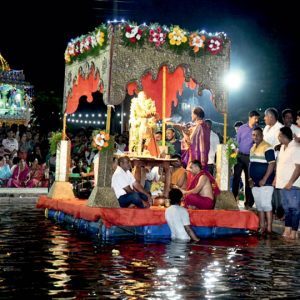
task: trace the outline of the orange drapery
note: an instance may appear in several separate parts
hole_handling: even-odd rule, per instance
[[[83,78],[82,74],[80,72],[78,75],[77,84],[76,82],[73,86],[72,93],[67,97],[66,104],[66,109],[65,113],[70,114],[74,113],[77,109],[79,102],[80,97],[83,96],[87,96],[87,100],[90,104],[93,100],[92,93],[97,91],[100,79],[100,75],[97,73],[95,77],[95,70],[92,66],[90,73],[87,78]],[[103,86],[100,86],[100,92],[103,92]]]
[[[40,196],[37,205],[38,208],[48,208],[53,210],[62,211],[75,217],[90,221],[97,221],[101,218],[103,222],[107,227],[116,226],[136,226],[157,225],[166,224],[164,208],[153,207],[150,209],[126,208],[99,208],[87,206],[87,200],[72,199],[66,200],[51,199],[46,196]],[[195,226],[214,227],[243,228],[257,231],[259,223],[257,215],[255,213],[248,211],[224,210],[189,210],[191,224]]]
[[[174,103],[175,108],[178,104],[177,97],[177,91],[181,96],[183,89],[183,85],[185,81],[184,72],[183,67],[178,67],[174,73],[170,73],[167,69],[167,81],[166,114],[166,118],[171,118],[171,113],[172,103]],[[163,78],[162,67],[159,72],[156,80],[153,80],[151,73],[146,74],[142,79],[143,90],[148,97],[155,101],[157,113],[162,117],[162,100]],[[127,89],[129,95],[133,95],[133,94],[138,92],[137,84],[135,82],[128,84]],[[191,79],[189,83],[188,83],[190,88],[193,89],[196,87],[196,83]]]

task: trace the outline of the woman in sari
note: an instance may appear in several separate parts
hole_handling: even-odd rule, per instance
[[[31,163],[31,165],[28,177],[26,182],[25,183],[26,187],[32,188],[34,187],[38,187],[42,186],[42,181],[44,177],[44,171],[45,171],[42,165],[39,165],[38,159],[36,157]]]
[[[21,137],[19,143],[19,147],[18,156],[21,160],[22,159],[26,160],[29,152],[31,149],[30,144],[27,140],[27,136],[26,133],[23,133]]]
[[[15,168],[14,168],[12,176],[9,180],[7,186],[10,187],[17,187],[17,188],[21,187],[25,187],[26,183],[28,179],[29,172],[29,168],[25,160],[24,159],[20,159],[20,160]]]
[[[7,180],[11,177],[12,173],[11,173],[9,165],[6,162],[6,158],[4,156],[0,156],[0,187],[2,187],[6,186],[6,184]]]

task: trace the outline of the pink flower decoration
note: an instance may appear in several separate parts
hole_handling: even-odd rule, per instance
[[[149,32],[149,36],[148,40],[150,43],[154,43],[156,47],[158,47],[164,44],[166,39],[166,34],[159,25],[158,27],[150,29]]]

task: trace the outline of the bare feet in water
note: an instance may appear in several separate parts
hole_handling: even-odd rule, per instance
[[[282,237],[286,238],[290,238],[291,234],[291,228],[289,227],[285,227],[284,231],[282,235]]]

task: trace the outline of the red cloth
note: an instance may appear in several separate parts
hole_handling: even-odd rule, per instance
[[[152,156],[157,157],[158,157],[160,152],[159,149],[159,148],[156,142],[154,134],[152,134],[152,136],[147,146],[147,150],[149,151]]]
[[[186,195],[184,199],[185,207],[193,206],[197,208],[198,209],[204,209],[202,210],[209,209],[213,209],[214,207],[214,200],[208,197],[204,197],[199,195],[200,194],[188,194],[190,195]]]
[[[117,226],[141,226],[166,224],[164,208],[139,209],[133,208],[95,208],[87,206],[87,200],[72,199],[68,200],[60,200],[48,198],[47,196],[42,196],[38,199],[37,208],[48,208],[54,210],[62,211],[75,217],[84,219],[90,221],[97,221],[101,218],[106,227]],[[248,211],[213,210],[212,210],[189,210],[191,223],[193,226],[212,227],[220,227],[237,228],[254,230],[258,230],[259,221],[257,216],[255,213]]]
[[[98,91],[98,86],[100,81],[100,77],[99,73],[95,74],[95,70],[92,66],[89,76],[85,79],[80,72],[77,76],[78,78],[77,82],[73,85],[72,92],[67,98],[66,103],[66,108],[65,113],[70,114],[74,113],[77,109],[79,102],[80,97],[83,96],[87,96],[87,100],[90,104],[93,100],[92,93]],[[103,86],[100,86],[100,92],[103,92]]]
[[[184,68],[178,67],[174,73],[170,73],[167,69],[166,92],[166,118],[172,117],[171,116],[172,101],[174,105],[176,108],[178,104],[177,97],[177,91],[181,96],[185,81],[184,72]],[[141,80],[142,82],[143,90],[148,97],[155,101],[156,111],[162,119],[162,101],[163,79],[163,67],[159,71],[159,72],[156,80],[153,80],[151,73],[146,74]],[[137,82],[133,82],[127,85],[127,90],[129,95],[134,95],[132,94],[138,92]],[[196,83],[191,79],[189,83],[189,88],[195,89]]]

